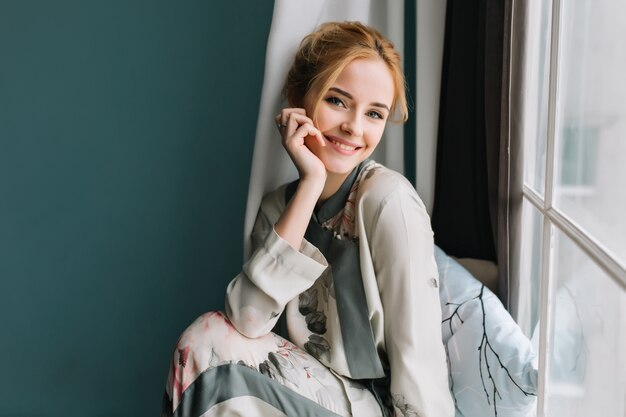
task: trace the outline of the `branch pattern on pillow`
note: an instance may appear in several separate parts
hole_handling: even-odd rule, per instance
[[[442,336],[448,359],[450,389],[455,402],[457,417],[525,417],[533,412],[536,401],[537,383],[536,354],[530,342],[496,296],[453,259],[448,256],[439,248],[435,246],[435,257],[438,265],[440,284],[439,290],[442,313]]]

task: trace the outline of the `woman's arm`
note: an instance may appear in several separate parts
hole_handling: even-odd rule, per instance
[[[305,110],[300,108],[288,108],[282,110],[280,114],[276,116],[276,121],[282,136],[283,146],[291,158],[299,173],[300,182],[294,195],[276,223],[275,227],[276,233],[288,242],[293,248],[299,248],[316,204],[324,188],[327,174],[326,169],[321,160],[311,152],[307,145],[308,141],[317,140],[321,146],[325,146],[325,141],[320,131],[314,127],[313,122],[306,114]]]
[[[284,210],[284,187],[264,197],[256,219],[252,234],[252,256],[244,265],[241,272],[231,281],[227,289],[225,304],[225,312],[237,330],[244,335],[252,338],[264,336],[271,331],[287,303],[299,294],[309,288],[328,266],[324,257],[315,247],[303,239],[297,250],[275,232],[274,224]]]
[[[454,417],[454,405],[449,391],[447,366],[445,352],[441,337],[441,314],[438,290],[438,275],[434,257],[433,235],[428,214],[412,186],[403,178],[393,176],[383,188],[387,190],[383,198],[371,205],[376,212],[374,221],[370,222],[368,237],[370,241],[371,254],[384,312],[385,349],[389,360],[391,376],[391,391],[397,416]]]
[[[301,179],[295,193],[287,205],[274,227],[277,234],[295,248],[299,248],[302,243],[306,230],[324,184],[319,185],[315,180]]]
[[[326,180],[326,169],[322,162],[307,148],[306,141],[317,140],[325,147],[324,138],[302,109],[284,109],[276,120],[282,135],[282,142],[300,175],[300,182],[294,195],[286,207],[279,199],[284,198],[283,193],[275,193],[263,199],[253,230],[253,254],[239,275],[232,280],[227,289],[226,304],[226,313],[239,332],[249,337],[260,337],[271,331],[287,303],[312,285],[328,265],[322,254],[304,239],[305,232]]]

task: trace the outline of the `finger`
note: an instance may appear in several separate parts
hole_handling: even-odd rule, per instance
[[[316,128],[315,130],[317,130],[317,135],[316,133],[315,137],[321,146],[326,146],[326,139],[320,130]]]
[[[292,117],[305,117],[306,119],[306,112],[304,109],[298,108],[288,108],[282,110],[280,116],[280,123],[284,124],[288,124],[289,119]]]
[[[281,110],[279,114],[275,116],[275,123],[280,133],[283,134],[284,130],[283,129],[289,125],[289,120],[293,117],[305,116],[303,119],[296,118],[298,125],[300,125],[306,122],[313,122],[308,118],[306,117],[306,113],[305,109],[299,108],[286,108]],[[291,131],[295,131],[298,126],[292,126],[292,128],[287,130],[287,134]]]
[[[313,122],[310,118],[298,111],[294,111],[289,114],[288,120],[283,122],[283,123],[287,125],[287,132],[294,132],[300,126],[308,123],[312,126],[314,126]],[[303,110],[301,109],[293,109],[296,110]]]
[[[281,110],[280,115],[280,119],[284,124],[288,119],[290,114],[293,113],[304,115],[306,116],[306,112],[305,109],[301,108],[285,108]]]
[[[287,115],[286,119],[283,119],[283,122],[288,122],[289,119],[294,118],[302,123],[307,122],[312,123],[312,119],[311,119],[304,113],[303,109],[302,112],[296,110],[301,110],[299,109],[294,109],[294,111],[287,113]]]
[[[295,134],[291,137],[296,138],[304,139],[308,136],[316,137],[318,141],[322,140],[322,146],[326,146],[323,143],[323,137],[320,131],[310,123],[305,123],[298,128],[295,132]]]
[[[275,116],[275,123],[278,130],[282,135],[284,129],[286,126],[287,125],[282,122],[282,114],[277,114],[279,115]]]
[[[315,136],[320,144],[320,146],[324,147],[326,146],[326,142],[324,137],[322,133],[318,130],[317,129],[318,133],[319,134],[315,135]]]
[[[313,121],[307,116],[303,115],[298,112],[296,114],[295,112],[290,114],[290,120],[295,119],[299,125],[309,124],[313,128],[315,133],[308,133],[312,136],[314,136],[320,145],[320,146],[324,147],[326,146],[326,142],[324,137],[320,130],[315,127]]]

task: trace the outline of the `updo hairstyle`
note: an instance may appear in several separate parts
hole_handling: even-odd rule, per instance
[[[388,67],[392,76],[394,84],[394,96],[390,114],[394,115],[398,109],[403,122],[408,119],[408,113],[405,92],[405,81],[400,56],[390,41],[385,38],[375,29],[358,22],[330,22],[323,24],[315,31],[303,39],[296,54],[293,64],[290,68],[284,88],[284,93],[290,104],[299,107],[303,107],[304,98],[310,91],[315,92],[317,96],[312,97],[313,112],[312,119],[315,119],[316,110],[323,97],[347,65],[355,59],[382,59]]]

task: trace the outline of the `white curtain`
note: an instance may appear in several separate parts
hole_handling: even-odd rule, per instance
[[[303,37],[310,33],[323,22],[332,21],[357,20],[373,26],[394,43],[398,51],[402,54],[404,43],[404,0],[275,0],[272,23],[267,46],[264,81],[257,125],[244,228],[244,260],[250,256],[250,234],[262,196],[282,184],[297,178],[297,173],[281,144],[280,136],[274,124],[274,117],[286,104],[282,99],[281,92],[286,75],[298,46]],[[384,137],[372,158],[397,171],[403,172],[403,125],[390,123],[386,127]]]
[[[434,199],[435,167],[437,136],[438,132],[441,78],[447,0],[419,0],[416,5],[416,60],[417,64],[416,83],[416,92],[413,98],[415,105],[415,116],[413,121],[409,120],[409,123],[415,123],[416,141],[416,188],[429,213],[432,214]]]

